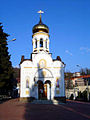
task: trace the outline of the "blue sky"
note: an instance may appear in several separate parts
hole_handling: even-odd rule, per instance
[[[87,67],[90,68],[90,0],[13,0],[2,0],[0,3],[1,3],[0,8],[0,22],[2,22],[4,31],[5,32],[9,34],[8,40],[10,40],[14,38],[16,38],[16,42],[9,42],[8,46],[9,48],[9,53],[11,54],[11,58],[12,64],[14,67],[19,65],[21,58],[22,55],[25,55],[25,58],[30,58],[30,54],[32,53],[32,27],[39,22],[39,14],[37,14],[37,11],[42,10],[45,12],[42,16],[42,21],[49,27],[50,33],[50,51],[52,54],[52,56],[55,60],[56,56],[60,56],[62,60],[66,65],[66,71],[69,70],[72,72],[79,71],[80,68],[77,68],[76,65],[78,64],[83,68]]]

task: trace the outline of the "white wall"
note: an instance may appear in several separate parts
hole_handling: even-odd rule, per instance
[[[51,99],[55,98],[53,97],[58,97],[62,96],[61,97],[65,96],[64,80],[64,64],[62,64],[62,62],[55,60],[57,61],[53,61],[51,57],[52,56],[47,53],[43,51],[42,51],[37,54],[33,54],[32,57],[32,61],[28,60],[23,62],[21,65],[21,73],[20,82],[21,80],[20,84],[21,82],[20,97],[36,97],[38,100],[38,85],[35,84],[34,78],[35,76],[37,80],[39,79],[43,80],[43,84],[46,80],[50,80],[51,82]],[[39,73],[40,68],[39,70],[40,65],[39,67],[40,60],[43,60],[43,58],[46,63],[46,65],[44,69],[43,69],[46,73],[47,76],[44,79],[38,78],[38,75],[42,73]],[[30,78],[29,81],[29,88],[26,88],[26,78],[28,77]],[[56,80],[58,77],[60,86],[57,90],[56,87]],[[56,92],[57,91],[59,92]],[[49,94],[48,95],[49,97]]]

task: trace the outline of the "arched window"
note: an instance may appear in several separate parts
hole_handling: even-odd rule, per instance
[[[35,48],[37,48],[37,39],[35,37]]]
[[[48,39],[46,39],[46,48],[47,50]]]
[[[26,83],[26,88],[29,88],[29,80],[27,78]]]
[[[43,47],[43,40],[44,39],[40,38],[40,47]]]
[[[59,79],[57,79],[56,82],[56,87],[59,88]]]

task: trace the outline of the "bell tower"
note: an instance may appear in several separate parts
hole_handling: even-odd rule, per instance
[[[37,12],[40,13],[40,19],[39,23],[34,26],[32,30],[33,33],[32,38],[33,49],[33,53],[37,53],[41,51],[45,51],[45,52],[49,53],[49,29],[47,25],[43,24],[42,20],[41,19],[41,14],[44,13],[44,12],[40,10],[40,11]]]

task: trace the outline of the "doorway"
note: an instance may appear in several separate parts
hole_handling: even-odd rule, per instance
[[[44,100],[48,100],[46,99],[50,100],[51,98],[51,82],[47,80],[43,85],[43,82],[39,80],[38,83],[38,99]]]
[[[39,80],[38,83],[38,99],[45,100],[47,99],[47,84],[43,84],[43,82]]]
[[[42,81],[38,81],[38,97],[39,99],[43,99],[44,95],[44,89],[43,82]]]
[[[49,80],[47,80],[46,79],[45,84],[47,87],[47,93],[46,91],[47,95],[46,98],[49,100],[51,100],[51,81]]]

